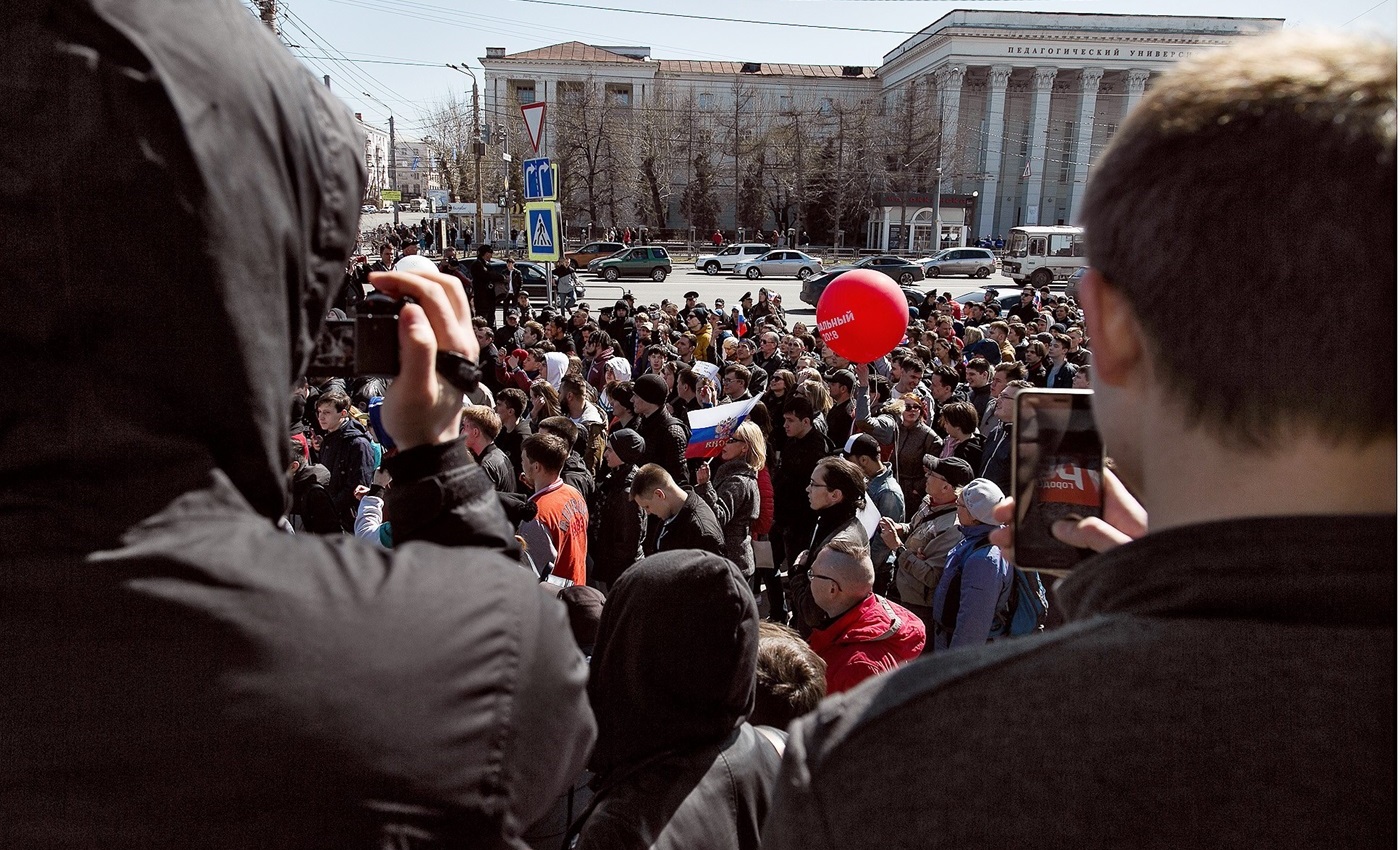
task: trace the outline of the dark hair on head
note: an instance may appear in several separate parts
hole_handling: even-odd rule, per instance
[[[348,412],[351,406],[351,401],[349,396],[342,392],[334,391],[332,392],[324,393],[317,398],[316,405],[318,411],[321,407],[328,406],[333,406],[336,411],[341,412]]]
[[[634,396],[634,384],[630,381],[619,381],[609,385],[607,389],[608,398],[613,405],[622,407],[630,414],[636,414],[632,401]]]
[[[731,363],[723,369],[723,376],[727,377],[732,374],[740,379],[747,385],[751,375],[750,369],[740,364],[735,363]]]
[[[799,420],[812,420],[815,414],[812,402],[805,396],[796,392],[797,388],[793,387],[793,392],[789,394],[789,399],[784,406],[784,414],[791,414]]]
[[[951,368],[942,364],[938,364],[932,371],[932,378],[937,381],[950,390],[956,388],[959,382],[958,374]]]
[[[825,457],[818,463],[816,468],[822,471],[824,482],[828,490],[841,492],[844,504],[853,505],[858,509],[865,505],[867,480],[862,470],[852,461],[838,457]]]
[[[684,386],[688,389],[693,391],[697,389],[699,376],[693,369],[686,367],[680,369],[677,374],[677,386]]]
[[[940,415],[947,424],[969,435],[976,431],[979,423],[979,417],[976,409],[972,403],[964,401],[957,401],[945,405],[941,410]]]
[[[522,451],[525,458],[542,466],[548,471],[556,473],[562,469],[569,455],[569,448],[567,443],[556,434],[540,432],[529,436],[523,441]]]
[[[1020,380],[1024,378],[1026,373],[1025,365],[1018,361],[1003,361],[995,366],[995,371],[1004,374],[1008,381]]]
[[[504,404],[511,409],[517,419],[522,418],[529,405],[529,399],[525,392],[515,387],[510,387],[503,390],[495,396],[497,403]]]
[[[554,434],[564,441],[567,445],[572,447],[578,438],[579,430],[577,425],[567,417],[559,414],[542,419],[538,424],[538,432]]]
[[[772,431],[772,423],[770,414],[766,404],[755,404],[748,415],[748,420],[754,422],[760,429],[766,438]]]
[[[750,724],[785,729],[791,721],[812,711],[825,695],[826,664],[793,628],[762,620],[759,625],[759,639],[754,710],[747,719]]]
[[[1044,342],[1037,338],[1027,343],[1026,350],[1027,354],[1035,354],[1040,360],[1044,360],[1048,354],[1048,347]]]
[[[984,357],[978,356],[968,361],[966,365],[967,370],[977,372],[980,374],[990,374],[991,370],[991,364]]]
[[[595,325],[595,330],[590,339],[590,343],[595,343],[601,348],[609,348],[614,346],[614,342],[611,336],[607,331],[598,329],[597,330]]]
[[[305,466],[309,460],[307,453],[308,449],[307,445],[301,440],[293,438],[289,438],[290,456],[291,460],[297,462],[302,466]]]
[[[571,335],[565,335],[554,342],[554,350],[567,355],[571,355],[576,353],[575,343]]]

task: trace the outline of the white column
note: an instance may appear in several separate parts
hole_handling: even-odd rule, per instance
[[[942,132],[940,165],[951,169],[958,139],[960,99],[966,69],[961,66],[949,66],[939,70],[936,76],[937,93],[940,109]]]
[[[1127,97],[1123,114],[1125,118],[1133,109],[1141,99],[1144,93],[1146,84],[1150,76],[1151,71],[1144,69],[1130,69],[1126,75]]]
[[[977,237],[995,235],[992,230],[996,208],[1000,200],[999,188],[1003,139],[1005,131],[1005,108],[1007,88],[1013,69],[1008,65],[994,65],[990,67],[987,111],[987,127],[985,171],[979,196],[980,202]]]
[[[1039,225],[1039,208],[1041,200],[1051,94],[1056,72],[1054,67],[1037,67],[1033,77],[1032,119],[1029,132],[1029,147],[1028,160],[1030,171],[1025,199],[1026,221],[1028,225]]]
[[[1077,136],[1074,163],[1074,173],[1067,221],[1075,221],[1086,186],[1098,89],[1104,73],[1103,68],[1085,68],[1080,70],[1080,105],[1076,128]]]

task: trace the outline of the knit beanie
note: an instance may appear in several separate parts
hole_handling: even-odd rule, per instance
[[[650,404],[659,406],[665,403],[668,394],[668,390],[664,379],[654,374],[648,374],[637,379],[634,384],[634,396],[643,400]]]
[[[635,465],[641,462],[645,455],[646,449],[645,439],[636,431],[631,429],[621,429],[608,436],[608,444],[624,463]]]

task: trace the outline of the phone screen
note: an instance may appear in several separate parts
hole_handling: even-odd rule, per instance
[[[1102,516],[1103,494],[1102,482],[1103,445],[1092,416],[1092,390],[1061,390],[1025,389],[1016,395],[1015,438],[1012,471],[1016,507],[1013,527],[1016,566],[1061,575],[1093,552],[1077,549],[1054,538],[1050,530],[1056,520]]]

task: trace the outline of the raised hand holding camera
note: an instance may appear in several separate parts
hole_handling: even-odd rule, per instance
[[[460,430],[463,392],[438,373],[439,352],[451,352],[474,364],[479,356],[479,344],[471,328],[471,308],[459,278],[435,272],[392,271],[373,274],[370,279],[377,290],[392,298],[409,299],[398,311],[397,332],[400,360],[398,374],[387,392],[383,408],[383,425],[400,449],[455,440]]]

